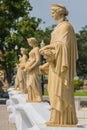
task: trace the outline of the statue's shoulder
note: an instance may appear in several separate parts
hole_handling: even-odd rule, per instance
[[[39,51],[39,47],[35,47],[34,50]]]
[[[63,25],[63,29],[68,30],[73,30],[73,27],[70,22],[66,21],[65,21]]]

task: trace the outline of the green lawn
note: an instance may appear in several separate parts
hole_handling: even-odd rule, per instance
[[[87,92],[76,92],[75,91],[74,96],[87,96]]]
[[[87,96],[87,92],[74,92],[74,96]],[[46,90],[44,93],[45,96],[48,96],[48,92]]]
[[[44,96],[48,96],[48,92],[46,90],[44,93]]]

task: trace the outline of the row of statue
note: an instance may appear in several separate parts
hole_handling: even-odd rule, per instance
[[[33,48],[29,53],[29,59],[26,54],[26,50],[27,49],[23,48],[20,49],[21,53],[22,56],[19,56],[19,64],[17,64],[17,73],[15,81],[15,89],[19,88],[19,93],[26,93],[28,90],[28,98],[27,102],[41,102],[42,100],[41,88],[40,81],[39,69],[40,61],[40,57],[39,48],[37,42],[37,40],[36,39],[32,37],[33,38],[28,38],[27,40],[29,45]]]
[[[52,4],[51,10],[52,14],[52,16],[58,23],[58,24],[54,29],[51,34],[51,39],[50,44],[45,46],[40,49],[39,48],[36,39],[32,37],[27,39],[29,45],[33,48],[29,53],[29,59],[27,59],[26,53],[26,49],[21,47],[21,51],[22,57],[19,58],[20,63],[18,64],[17,65],[18,70],[17,72],[15,88],[17,88],[19,83],[21,92],[26,92],[27,89],[28,93],[28,102],[40,102],[42,101],[42,97],[39,74],[48,74],[48,86],[47,88],[49,96],[51,108],[50,109],[50,120],[45,124],[48,126],[74,126],[77,124],[77,120],[75,108],[73,92],[73,83],[74,77],[76,74],[76,60],[78,59],[78,55],[76,38],[74,30],[72,26],[69,22],[66,17],[68,14],[66,7],[60,4]],[[42,65],[40,65],[40,55],[42,55],[46,59],[46,63]]]

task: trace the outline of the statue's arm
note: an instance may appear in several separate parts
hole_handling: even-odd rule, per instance
[[[44,64],[39,67],[39,73],[42,74],[48,75],[49,69],[49,63],[48,62]]]
[[[25,67],[25,65],[27,61],[27,56],[25,55],[23,55],[22,60],[19,64],[19,67],[22,69],[26,68]]]

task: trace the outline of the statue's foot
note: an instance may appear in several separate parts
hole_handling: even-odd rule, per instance
[[[18,89],[16,90],[20,92],[22,90]]]
[[[34,102],[28,99],[26,101],[27,103],[31,103]]]
[[[55,122],[49,121],[45,123],[47,127],[48,126],[54,126],[58,123]]]
[[[34,101],[32,102],[36,102],[39,103],[43,101]]]
[[[56,122],[49,121],[45,123],[47,127],[48,126],[53,126],[66,127],[78,127],[74,124],[59,124]]]
[[[30,102],[28,99],[26,101],[27,103]]]
[[[14,90],[17,90],[17,88],[14,88]]]
[[[24,94],[24,92],[22,91],[17,92],[20,94]]]
[[[27,99],[26,102],[31,103],[35,103],[33,102],[37,103],[35,102],[39,103],[43,101],[41,101],[31,100],[31,101]]]

